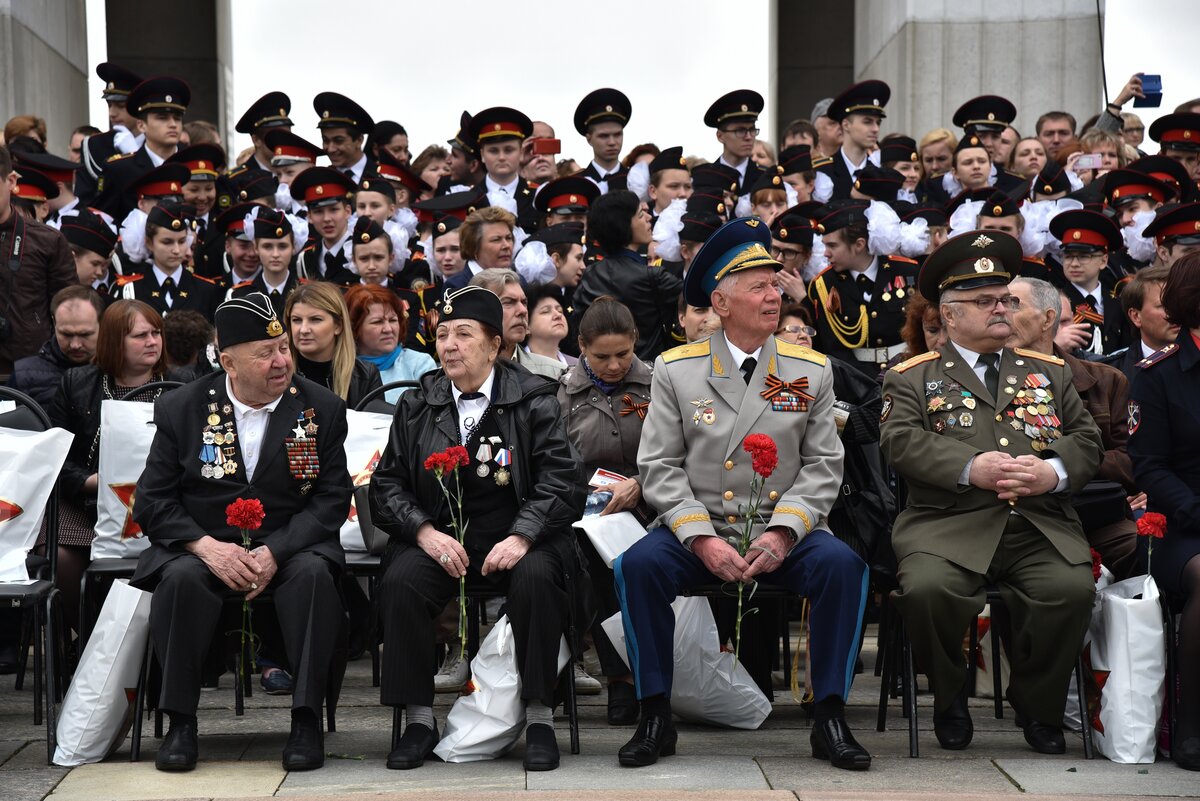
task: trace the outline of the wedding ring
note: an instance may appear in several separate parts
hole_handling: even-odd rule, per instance
[[[445,553],[440,554],[440,562],[443,564],[449,564],[451,560],[450,554]]]

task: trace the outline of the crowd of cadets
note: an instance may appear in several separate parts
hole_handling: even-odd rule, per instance
[[[144,79],[113,63],[99,65],[112,128],[82,140],[79,164],[21,143],[10,143],[18,177],[16,206],[60,229],[75,254],[79,276],[109,298],[140,299],[165,314],[186,308],[210,316],[225,298],[261,290],[281,313],[289,292],[307,281],[383,284],[400,294],[414,318],[406,345],[433,353],[429,314],[444,285],[461,286],[482,266],[459,253],[457,232],[469,214],[497,205],[515,215],[514,252],[532,240],[548,247],[582,241],[589,264],[606,257],[584,234],[590,205],[602,192],[635,191],[653,220],[654,240],[642,249],[650,267],[682,276],[699,245],[728,218],[753,214],[770,226],[783,294],[808,307],[816,327],[815,347],[874,374],[906,350],[900,332],[923,257],[955,231],[992,227],[1018,236],[1025,251],[1024,275],[1048,279],[1070,296],[1077,352],[1120,363],[1128,350],[1139,358],[1165,343],[1138,334],[1122,306],[1121,289],[1141,267],[1164,267],[1200,244],[1200,214],[1196,180],[1200,165],[1200,102],[1161,118],[1149,129],[1160,153],[1146,156],[1122,140],[1121,102],[1112,104],[1075,140],[1075,119],[1062,111],[1041,115],[1037,137],[1022,139],[1012,126],[1018,110],[1005,98],[990,95],[967,100],[952,118],[961,135],[938,129],[922,138],[880,133],[890,92],[884,81],[866,80],[817,105],[812,120],[790,125],[777,159],[757,136],[763,97],[753,90],[735,90],[716,100],[702,117],[723,149],[712,163],[684,155],[681,147],[640,146],[621,160],[631,103],[620,90],[596,89],[581,100],[572,121],[594,150],[587,167],[553,160],[559,148],[551,127],[507,106],[463,114],[446,150],[435,145],[413,160],[404,128],[391,120],[376,123],[364,107],[337,92],[321,92],[313,100],[320,145],[294,133],[290,98],[271,91],[248,108],[235,127],[254,144],[236,165],[216,143],[179,147],[191,94],[186,82],[170,77]],[[577,277],[559,284],[569,313]],[[655,348],[659,351],[685,340],[678,327]],[[1136,75],[1117,100],[1126,102],[1141,89]]]

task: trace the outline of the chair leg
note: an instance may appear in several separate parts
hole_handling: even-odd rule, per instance
[[[1178,673],[1176,616],[1170,606],[1170,598],[1163,597],[1163,601],[1166,617],[1166,702],[1168,706],[1169,746],[1174,755],[1177,741],[1177,679]]]
[[[978,632],[978,615],[972,621],[969,631],[969,642],[967,654],[967,670],[966,685],[968,697],[975,697],[976,693],[979,650],[980,646]]]
[[[372,623],[371,629],[372,633],[370,658],[372,665],[372,687],[376,688],[380,687],[381,658],[379,624],[379,614],[375,596],[376,586],[376,580],[374,576],[367,576],[367,592]]]
[[[30,627],[27,610],[22,610],[19,629],[18,662],[17,671],[14,688],[17,692],[23,690],[30,645]]]
[[[1075,669],[1075,687],[1079,704],[1084,752],[1085,758],[1090,760],[1094,758],[1091,724],[1084,684],[1084,665],[1081,651],[1077,659]]]
[[[916,695],[917,691],[915,673],[915,661],[911,643],[902,630],[903,644],[903,653],[906,691],[905,696],[905,704],[908,719],[910,758],[919,758],[918,725]]]
[[[57,600],[58,590],[50,591],[44,610],[45,619],[43,623],[43,640],[42,647],[45,653],[46,695],[45,706],[47,749],[47,764],[52,766],[56,743],[56,730],[57,696],[59,687],[56,654],[56,628],[54,624],[54,617],[57,613]]]
[[[152,657],[152,644],[147,640],[142,669],[139,675],[135,698],[135,704],[131,735],[130,762],[140,762],[140,749],[144,714]]]
[[[882,678],[883,666],[884,643],[887,636],[890,622],[890,594],[884,593],[881,598],[879,610],[879,624],[877,632],[877,657],[874,668],[874,675]]]
[[[42,707],[44,691],[51,690],[44,687],[43,674],[43,654],[40,642],[43,634],[43,607],[40,606],[30,612],[33,621],[31,642],[33,653],[34,688],[34,725],[41,725],[43,721]]]
[[[992,657],[992,670],[995,719],[1003,719],[1004,715],[1003,702],[1003,693],[1001,673],[1001,643],[998,630],[993,621],[989,628]]]
[[[882,732],[886,730],[890,689],[894,677],[895,645],[895,624],[891,617],[895,610],[885,601],[881,607],[880,618],[880,628],[877,640],[878,648],[876,663],[876,674],[881,678],[877,718],[877,731]]]
[[[401,734],[401,720],[402,708],[399,706],[394,706],[393,709],[391,738],[391,749],[396,750]]]
[[[247,667],[244,658],[244,648],[239,647],[236,659],[236,673],[234,678],[235,692],[235,716],[244,716],[245,683],[243,679],[243,675]]]

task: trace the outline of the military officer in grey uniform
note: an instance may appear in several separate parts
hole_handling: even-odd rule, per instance
[[[1007,286],[1022,265],[1022,248],[1014,237],[996,230],[966,232],[949,240],[927,258],[919,277],[919,292],[939,307],[950,341],[940,350],[916,356],[890,370],[885,377],[880,441],[885,456],[908,485],[908,506],[894,522],[893,543],[899,565],[899,607],[920,666],[926,671],[935,694],[935,733],[943,748],[955,750],[968,746],[974,733],[965,698],[964,634],[984,605],[986,585],[996,585],[1012,617],[1011,676],[1007,697],[1024,723],[1026,741],[1039,753],[1064,753],[1065,744],[1061,728],[1068,680],[1089,622],[1094,589],[1088,543],[1069,500],[1070,492],[1085,485],[1099,468],[1104,450],[1101,435],[1072,384],[1069,367],[1055,356],[1003,346],[1012,330],[1010,312],[1018,305]]]
[[[768,226],[758,218],[739,218],[721,227],[698,252],[684,282],[687,304],[714,309],[725,327],[711,338],[667,351],[656,359],[649,410],[639,447],[638,463],[647,502],[660,513],[653,529],[614,562],[614,574],[641,714],[638,732],[619,752],[620,764],[636,768],[675,753],[677,738],[671,719],[674,619],[670,604],[685,588],[714,583],[763,581],[804,595],[812,605],[811,675],[816,701],[811,754],[843,769],[866,770],[871,755],[856,742],[844,719],[844,704],[853,676],[869,573],[863,561],[829,532],[826,519],[839,490],[844,456],[833,414],[833,371],[825,355],[775,338],[781,300],[775,274],[782,266],[767,253],[772,241]],[[770,436],[778,450],[778,464],[765,481],[750,549],[735,546],[746,520],[754,469],[744,443],[749,434]]]

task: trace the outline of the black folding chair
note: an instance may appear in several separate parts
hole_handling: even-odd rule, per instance
[[[80,610],[79,653],[82,653],[108,591],[114,581],[120,579],[128,580],[133,576],[137,563],[137,557],[105,558],[92,560],[81,576],[80,601]],[[183,386],[183,382],[166,380],[149,383],[131,390],[120,398],[120,400],[132,400],[149,392],[160,390],[167,391]]]
[[[29,584],[0,584],[0,609],[21,610],[30,627],[34,666],[34,724],[39,725],[45,717],[47,740],[47,763],[52,764],[56,745],[57,703],[61,686],[57,667],[61,662],[60,626],[56,626],[61,613],[57,605],[59,592],[55,586],[59,526],[58,509],[58,488],[56,483],[45,506],[46,534],[46,559],[37,579]],[[11,388],[0,386],[0,399],[16,400],[21,414],[11,413],[0,419],[0,427],[34,431],[46,431],[53,427],[50,418],[38,403],[26,394]],[[20,669],[24,672],[23,652]],[[23,676],[18,676],[18,690]],[[31,418],[22,411],[27,409]]]
[[[376,388],[363,397],[355,407],[355,411],[363,411],[390,415],[394,413],[396,405],[388,402],[384,399],[386,393],[394,389],[411,389],[419,386],[419,381],[393,381]]]

